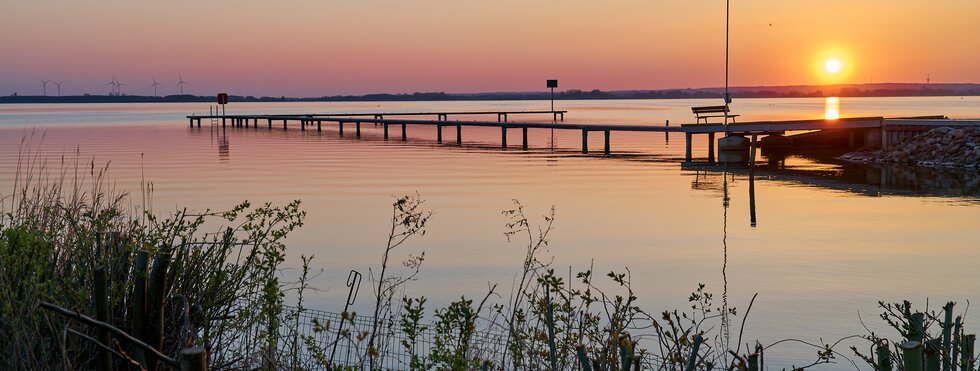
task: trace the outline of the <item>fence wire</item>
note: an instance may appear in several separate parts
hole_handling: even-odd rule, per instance
[[[304,345],[297,350],[301,359],[314,360],[318,353],[327,357],[333,357],[334,365],[361,366],[368,341],[366,337],[359,339],[359,334],[370,334],[373,322],[371,317],[356,315],[342,319],[341,314],[317,310],[305,309],[296,314],[296,308],[286,307],[284,313],[297,315],[295,331],[283,336],[298,336],[303,339],[311,339],[316,349]],[[375,346],[378,350],[377,367],[382,369],[397,370],[409,369],[413,352],[405,344],[412,345],[408,335],[403,330],[398,320],[391,318],[381,323]],[[471,338],[468,357],[499,363],[506,353],[506,332],[475,331]],[[420,357],[428,357],[434,348],[436,339],[433,325],[429,324],[417,334],[414,344],[414,353]],[[343,331],[349,332],[350,336],[338,336]],[[311,369],[325,369],[324,364]]]

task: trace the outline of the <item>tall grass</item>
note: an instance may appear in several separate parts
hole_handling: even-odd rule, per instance
[[[38,308],[39,302],[46,302],[84,314],[93,314],[96,301],[94,271],[105,271],[108,277],[108,302],[111,313],[107,323],[130,334],[138,334],[147,344],[156,344],[164,354],[175,359],[182,348],[199,345],[209,351],[209,365],[215,369],[247,367],[277,367],[295,362],[280,342],[285,292],[290,286],[279,281],[279,266],[284,260],[286,234],[302,225],[305,214],[298,200],[282,206],[244,202],[228,211],[191,212],[183,209],[162,218],[148,211],[145,192],[140,205],[127,207],[128,194],[116,191],[107,180],[108,165],[97,166],[95,160],[83,161],[77,151],[53,164],[46,161],[32,135],[21,142],[13,192],[2,196],[3,210],[0,222],[0,340],[0,364],[10,369],[85,369],[95,367],[97,355],[106,347],[115,349],[119,355],[113,359],[113,369],[132,362],[148,369],[156,369],[160,361],[115,338],[111,344],[92,344],[99,331]],[[146,253],[148,271],[135,270],[134,263],[139,252]],[[223,225],[212,232],[201,231],[206,220]]]

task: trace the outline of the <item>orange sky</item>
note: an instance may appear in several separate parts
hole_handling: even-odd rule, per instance
[[[219,91],[248,95],[297,96],[427,91],[466,92],[493,91],[541,91],[547,78],[560,78],[562,89],[651,89],[720,86],[724,83],[724,1],[611,0],[519,1],[374,0],[210,1],[141,2],[114,0],[106,1],[28,1],[0,3],[0,94],[40,95],[40,78],[65,81],[61,94],[106,93],[113,73],[124,83],[123,93],[147,95],[154,74],[161,83],[160,94],[174,94],[178,73],[191,83],[185,92],[207,96]],[[934,82],[980,82],[980,0],[827,0],[823,1],[733,0],[731,14],[731,85],[769,85],[886,82],[924,82],[928,74]],[[845,68],[833,80],[816,68],[830,57],[840,58]],[[57,94],[54,85],[48,85],[48,95]]]

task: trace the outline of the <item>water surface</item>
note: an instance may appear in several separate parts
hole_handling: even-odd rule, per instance
[[[339,312],[347,293],[344,283],[350,268],[366,273],[380,261],[393,197],[418,191],[435,214],[425,237],[407,243],[402,253],[427,253],[420,279],[407,287],[407,295],[428,297],[433,308],[461,296],[483,295],[488,283],[499,283],[504,297],[521,265],[523,246],[505,241],[502,211],[518,198],[535,219],[555,204],[557,217],[549,248],[559,271],[588,269],[591,264],[598,273],[629,268],[641,306],[651,312],[684,307],[689,293],[703,282],[720,299],[724,290],[732,306],[744,308],[754,293],[759,294],[748,321],[745,339],[759,339],[764,343],[790,337],[817,342],[863,332],[857,313],[878,330],[876,302],[909,299],[938,309],[946,300],[978,302],[980,275],[980,207],[976,172],[938,172],[916,169],[859,167],[805,157],[761,158],[759,168],[682,163],[684,135],[656,133],[612,134],[613,156],[580,154],[580,132],[539,130],[530,130],[531,151],[519,150],[520,130],[512,130],[508,150],[499,149],[499,129],[463,128],[464,146],[455,145],[455,130],[445,130],[446,144],[436,144],[434,127],[408,127],[408,142],[381,140],[381,129],[365,123],[363,138],[341,137],[334,126],[326,125],[324,132],[257,128],[188,127],[187,114],[208,112],[207,104],[0,105],[0,191],[10,194],[19,144],[29,133],[55,167],[63,154],[81,153],[83,160],[107,163],[117,188],[138,193],[142,176],[153,183],[153,208],[158,214],[185,207],[226,210],[242,200],[278,202],[301,198],[309,219],[288,240],[288,266],[295,267],[301,254],[316,255],[315,266],[324,270],[313,284],[326,291],[312,295],[309,307]],[[832,108],[839,117],[945,115],[959,118],[980,117],[980,98],[929,98],[844,98],[832,105],[824,99],[743,99],[733,106],[741,121],[826,117]],[[560,101],[556,108],[569,110],[565,121],[622,124],[674,125],[692,121],[689,107],[713,103],[705,100]],[[549,101],[231,104],[228,113],[265,113],[548,109]],[[787,345],[767,353],[769,361],[787,365],[811,359],[815,350]],[[698,162],[707,158],[705,139],[696,137],[694,152]],[[356,305],[365,309],[370,290],[365,284]],[[550,121],[548,116],[511,116],[510,120]],[[755,224],[751,221],[750,177],[753,173]],[[602,148],[602,135],[592,135],[590,148]],[[980,316],[967,314],[968,324],[980,325]],[[850,367],[846,361],[829,369]]]

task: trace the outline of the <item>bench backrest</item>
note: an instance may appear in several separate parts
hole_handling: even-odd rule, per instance
[[[715,113],[730,112],[727,106],[721,105],[723,106],[710,106],[696,107],[692,107],[692,112],[696,114],[705,113]]]

